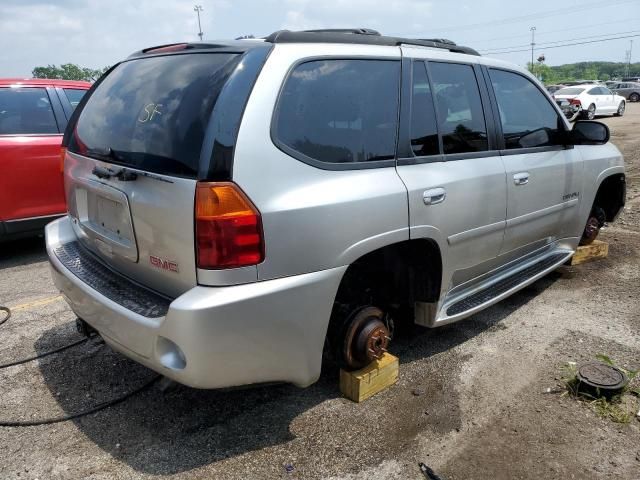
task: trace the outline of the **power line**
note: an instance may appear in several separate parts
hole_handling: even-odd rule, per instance
[[[541,12],[489,21],[463,25],[433,29],[431,31],[445,31],[465,30],[477,28],[489,25],[494,26],[508,23],[512,23],[528,21],[533,19],[544,18],[559,15],[557,14],[575,12],[578,7],[581,12],[588,9],[595,8],[609,8],[618,5],[638,0],[612,0],[605,5],[601,2],[595,2],[584,5],[568,7],[545,12]]]
[[[571,46],[604,42],[614,40],[630,38],[640,37],[640,33],[635,35],[622,36],[604,39],[587,41],[582,42],[570,43],[561,45],[551,46],[546,47],[545,49],[549,49],[560,48]],[[514,50],[501,52],[488,52],[482,53],[485,55],[495,55],[512,53],[527,52],[529,51],[528,47],[527,49]]]
[[[538,32],[538,35],[547,35],[553,33],[564,32],[576,30],[584,30],[588,28],[595,27],[600,27],[605,25],[609,25],[622,23],[633,22],[640,22],[640,19],[632,18],[634,19],[628,19],[610,22],[607,22],[576,27],[553,30]],[[472,42],[465,42],[467,43],[475,45],[478,43],[487,43],[499,40],[513,39],[518,38],[527,38],[530,36],[527,34],[520,34],[516,35],[501,37],[497,37],[490,39],[480,40],[476,40]]]
[[[594,35],[583,37],[574,38],[540,43],[536,43],[536,47],[544,47],[550,45],[561,43],[568,42],[583,40],[588,40],[595,39],[603,37],[608,37],[612,35],[623,35],[640,33],[640,30],[633,30],[631,31],[619,32],[604,34]],[[502,53],[502,50],[511,50],[517,48],[527,47],[531,45],[529,42],[528,44],[514,45],[488,51],[487,53]]]

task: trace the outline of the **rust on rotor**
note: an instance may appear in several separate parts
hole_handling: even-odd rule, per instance
[[[356,313],[348,325],[345,337],[343,354],[345,362],[348,368],[353,369],[358,369],[363,367],[375,360],[381,358],[386,351],[390,340],[390,333],[383,321],[382,322],[383,314],[377,307],[366,307]]]
[[[585,243],[592,243],[596,238],[599,232],[600,224],[599,220],[594,216],[590,216],[587,222],[584,233],[584,237]]]

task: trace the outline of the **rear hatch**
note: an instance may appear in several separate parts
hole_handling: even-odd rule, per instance
[[[110,267],[137,282],[171,297],[179,295],[197,283],[196,260],[194,245],[194,199],[204,137],[214,106],[225,83],[238,64],[240,53],[190,53],[143,57],[126,61],[117,66],[99,85],[87,100],[70,135],[65,160],[65,187],[69,211],[78,238],[83,246],[104,260]]]

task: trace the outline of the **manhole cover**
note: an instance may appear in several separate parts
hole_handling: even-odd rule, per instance
[[[600,362],[590,362],[579,367],[577,377],[579,381],[595,388],[606,390],[620,390],[627,384],[628,380],[625,374],[617,368]]]

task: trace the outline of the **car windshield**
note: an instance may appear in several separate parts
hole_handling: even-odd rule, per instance
[[[585,91],[585,88],[570,87],[568,88],[563,88],[555,92],[555,95],[578,95]]]

